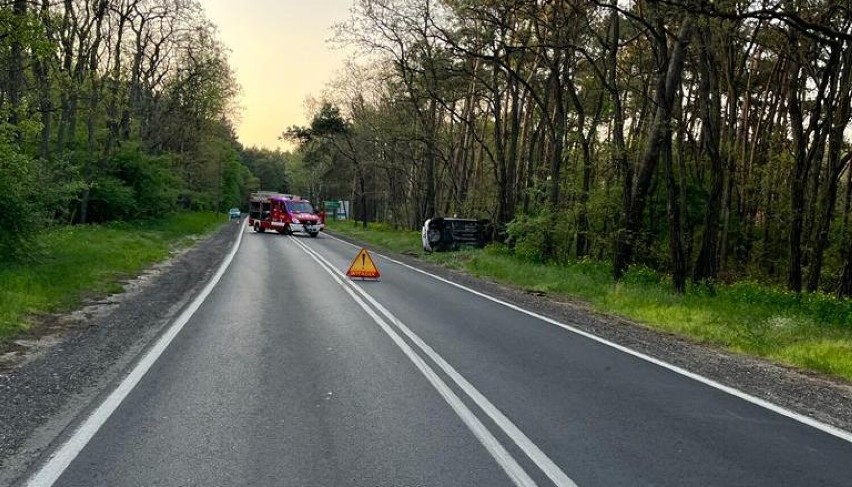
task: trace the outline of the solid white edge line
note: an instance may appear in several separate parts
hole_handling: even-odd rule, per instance
[[[346,281],[352,288],[362,296],[389,320],[421,350],[463,390],[497,425],[538,467],[556,485],[562,487],[576,487],[576,483],[566,475],[558,465],[554,462],[506,416],[430,346],[426,343],[407,326],[366,291],[350,282]],[[307,251],[323,261],[327,267],[333,270],[341,279],[345,279],[344,274],[338,270],[326,259],[316,251],[299,242]]]
[[[781,415],[834,436],[845,441],[852,443],[852,433],[785,408],[732,387],[635,350],[529,310],[457,283],[376,252],[370,252],[386,260],[496,303],[566,330],[669,370]],[[361,247],[326,233],[327,237],[353,247]]]
[[[34,487],[49,487],[58,479],[139,382],[146,373],[161,355],[198,309],[224,274],[232,261],[240,245],[246,226],[245,221],[241,226],[238,236],[230,252],[222,262],[217,271],[200,293],[172,324],[116,388],[87,418],[62,445],[59,449],[55,451],[33,476],[27,480],[26,485]]]
[[[291,241],[295,242],[297,246],[317,263],[373,320],[391,339],[397,346],[425,377],[490,454],[509,477],[516,486],[532,487],[536,485],[534,481],[476,416],[424,360],[371,308],[343,281],[335,274],[336,268],[329,269],[326,264],[310,251],[306,246],[293,237],[289,237]]]

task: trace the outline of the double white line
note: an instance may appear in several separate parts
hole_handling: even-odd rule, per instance
[[[427,379],[486,449],[514,483],[519,486],[535,486],[535,482],[497,439],[465,404],[452,389],[400,334],[407,338],[427,357],[497,425],[556,486],[577,486],[568,476],[493,404],[427,344],[394,315],[365,291],[352,283],[324,257],[292,236],[290,240],[317,262],[375,322],[392,340]]]

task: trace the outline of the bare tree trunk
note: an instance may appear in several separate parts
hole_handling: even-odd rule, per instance
[[[719,229],[718,225],[721,208],[724,182],[725,181],[724,166],[720,150],[720,125],[721,105],[718,78],[716,74],[717,66],[716,58],[713,52],[713,38],[709,28],[704,27],[698,37],[700,48],[700,83],[703,105],[702,128],[704,142],[710,162],[712,177],[711,187],[707,198],[703,224],[702,238],[693,276],[693,282],[700,282],[709,279],[715,279],[719,270],[717,245],[719,240]],[[732,99],[728,103],[735,103]]]
[[[806,205],[806,195],[808,176],[818,155],[822,153],[826,135],[820,123],[825,101],[834,95],[829,88],[829,82],[837,66],[839,58],[839,47],[832,47],[830,59],[823,68],[823,73],[813,107],[810,111],[806,132],[800,98],[803,90],[800,83],[801,66],[799,62],[798,47],[798,33],[794,30],[790,35],[790,46],[796,59],[791,59],[788,71],[788,104],[795,159],[794,171],[790,181],[790,202],[791,218],[789,238],[789,254],[787,284],[789,290],[799,293],[802,289],[803,268],[803,257],[802,244],[804,229]]]
[[[848,297],[852,296],[852,231],[850,228],[850,211],[852,208],[852,167],[847,168],[846,189],[845,201],[843,211],[843,225],[841,246],[841,254],[843,259],[843,263],[836,294],[838,298]]]
[[[551,68],[550,80],[553,99],[552,146],[549,175],[548,204],[551,210],[555,210],[559,204],[560,194],[561,170],[563,155],[565,135],[565,108],[562,93],[561,78],[562,62],[558,54]]]
[[[577,222],[576,243],[576,258],[583,258],[590,252],[588,204],[591,189],[592,167],[591,139],[594,135],[597,121],[592,121],[592,128],[586,134],[586,115],[584,107],[579,97],[573,80],[569,78],[566,82],[567,91],[572,102],[577,119],[577,127],[576,131],[581,148],[582,156],[582,183],[579,199]],[[598,96],[598,112],[602,98]]]
[[[98,0],[95,13],[95,37],[89,55],[89,64],[90,88],[88,109],[86,122],[87,138],[87,158],[84,170],[84,178],[86,186],[81,197],[80,206],[80,222],[84,224],[89,221],[89,206],[91,194],[91,188],[97,163],[95,159],[96,138],[95,119],[96,111],[100,101],[100,84],[97,73],[98,61],[98,50],[103,36],[102,31],[102,25],[108,5],[108,0]]]
[[[672,147],[672,127],[668,125],[664,132],[661,151],[665,166],[667,195],[667,213],[669,232],[669,244],[673,286],[675,291],[681,294],[685,292],[686,274],[686,261],[683,246],[683,232],[677,186],[674,173]]]
[[[852,51],[847,49],[843,56],[842,70],[837,88],[842,91],[838,100],[838,111],[833,119],[829,137],[827,186],[824,192],[821,206],[822,210],[819,220],[817,233],[813,247],[808,279],[807,289],[812,292],[818,290],[822,269],[824,252],[828,244],[829,232],[833,218],[840,177],[843,170],[852,159],[852,152],[841,157],[845,129],[849,123],[852,112],[852,90],[849,85],[852,80]]]
[[[20,120],[22,97],[22,92],[24,84],[24,47],[21,38],[27,12],[27,0],[14,0],[13,7],[13,21],[17,24],[18,28],[13,29],[12,38],[10,49],[10,58],[8,70],[8,97],[10,105],[8,121],[12,127],[15,141],[20,140],[20,133],[18,129],[18,125]]]
[[[632,201],[632,191],[634,176],[633,165],[628,161],[624,134],[625,115],[621,94],[618,87],[618,47],[620,40],[620,19],[617,8],[618,0],[611,0],[610,29],[610,37],[608,49],[608,83],[612,98],[614,115],[612,125],[613,158],[614,166],[620,170],[622,178],[621,212],[619,219],[619,225],[616,237],[613,266],[613,275],[616,280],[622,278],[632,258],[632,243],[634,236],[630,233],[628,216]]]
[[[693,23],[692,17],[687,17],[683,20],[677,39],[669,56],[667,42],[662,25],[658,25],[655,32],[657,63],[656,111],[650,129],[645,150],[635,183],[632,188],[630,202],[623,210],[627,215],[627,228],[616,258],[614,274],[617,278],[621,277],[631,261],[637,236],[641,230],[646,201],[657,164],[665,142],[665,135],[670,123],[676,92],[680,82],[687,49],[691,39]],[[658,18],[658,24],[663,21]]]

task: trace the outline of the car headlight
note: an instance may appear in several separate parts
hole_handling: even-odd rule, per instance
[[[299,219],[295,218],[293,218],[292,221],[294,224],[298,224],[300,223]]]

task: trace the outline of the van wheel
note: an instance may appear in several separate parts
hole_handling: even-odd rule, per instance
[[[292,235],[293,233],[289,225],[288,225],[284,227],[284,234],[287,235]]]
[[[260,227],[258,223],[255,223],[253,226],[254,231],[257,233],[261,232],[260,231]]]
[[[308,232],[310,236],[310,237],[315,238],[318,236],[319,232]]]

